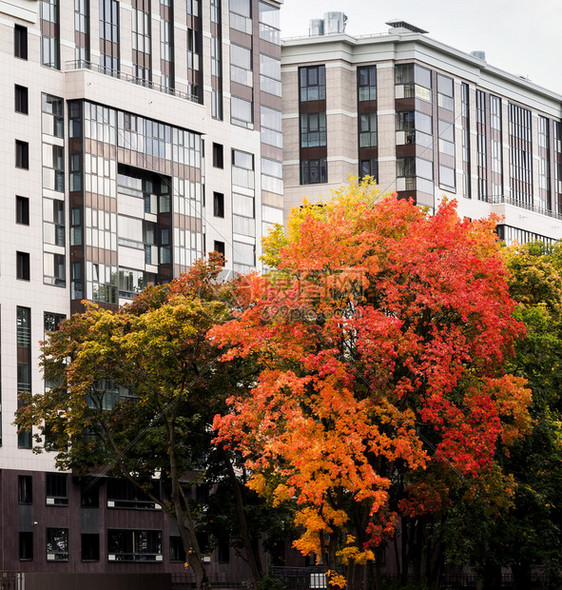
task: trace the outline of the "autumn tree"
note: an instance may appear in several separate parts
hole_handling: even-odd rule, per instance
[[[530,397],[524,379],[504,372],[505,359],[513,353],[513,340],[523,332],[521,324],[513,319],[514,301],[509,297],[505,267],[491,221],[459,220],[453,202],[444,202],[433,215],[394,195],[380,195],[372,184],[352,182],[322,206],[306,204],[291,214],[286,231],[279,227],[266,241],[264,261],[274,270],[264,276],[251,276],[237,294],[242,306],[235,319],[211,330],[212,341],[225,347],[224,361],[252,358],[262,369],[250,394],[231,396],[229,413],[214,420],[222,444],[242,451],[252,475],[249,486],[275,503],[296,503],[295,523],[302,533],[294,545],[305,555],[312,554],[325,566],[332,587],[362,588],[377,546],[395,532],[399,517],[412,517],[445,509],[451,502],[450,481],[461,476],[468,494],[477,492],[480,481],[495,481],[510,494],[513,482],[502,474],[494,458],[499,446],[512,444],[530,424],[526,409]]]
[[[239,501],[235,507],[238,534],[250,565],[255,584],[262,570],[251,534],[245,521],[243,492],[236,477],[233,455],[212,447],[211,418],[223,409],[225,396],[244,384],[246,370],[242,364],[216,366],[217,350],[204,336],[210,327],[227,319],[229,314],[228,287],[218,280],[222,259],[212,253],[208,261],[198,261],[190,272],[167,285],[149,287],[130,304],[114,312],[88,303],[86,311],[63,322],[59,330],[50,334],[42,350],[42,365],[49,388],[45,393],[32,396],[16,418],[22,427],[35,426],[36,442],[35,451],[56,450],[56,465],[81,475],[104,474],[127,479],[160,505],[177,525],[186,551],[189,570],[194,572],[198,588],[210,587],[204,565],[199,533],[208,531],[208,524],[192,500],[191,488],[205,482],[205,470],[213,461],[214,469],[213,481],[228,481],[230,494]],[[160,493],[155,492],[154,479],[158,475],[160,482]]]

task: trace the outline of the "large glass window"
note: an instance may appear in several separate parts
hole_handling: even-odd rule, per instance
[[[252,102],[232,95],[231,100],[231,121],[233,124],[248,128],[253,128],[253,106]]]
[[[146,2],[138,1],[132,11],[132,34],[133,62],[135,82],[144,85],[148,85],[151,80],[151,50],[150,3]]]
[[[360,147],[377,147],[377,117],[376,113],[361,113],[359,116],[359,143]]]
[[[278,96],[282,96],[281,79],[281,64],[280,60],[264,54],[260,54],[260,89],[265,92]]]
[[[431,100],[431,70],[415,64],[397,64],[395,70],[396,98],[418,98],[430,102]]]
[[[311,147],[326,146],[326,112],[320,112],[318,113],[302,113],[300,117],[300,126],[301,148]]]
[[[303,160],[301,163],[301,185],[321,183],[326,183],[328,178],[327,171],[327,162],[326,158]]]
[[[90,62],[90,0],[74,0],[74,25],[75,55],[76,67],[87,67]]]
[[[369,101],[377,99],[376,72],[376,66],[363,66],[357,68],[358,99],[360,101]]]
[[[230,54],[231,58],[231,81],[236,82],[243,85],[252,86],[253,82],[252,67],[252,53],[250,49],[235,44],[231,44]]]
[[[281,148],[283,144],[282,141],[282,115],[281,111],[262,106],[260,110],[261,126],[261,141],[266,144]]]
[[[142,562],[157,561],[162,561],[162,531],[158,530],[139,530],[117,529],[108,529],[107,536],[108,561],[138,561]]]
[[[64,473],[46,473],[46,504],[54,506],[68,506],[68,476]]]
[[[309,66],[299,68],[300,99],[303,102],[317,100],[324,100],[326,97],[325,65],[319,65],[317,66]]]
[[[47,528],[46,535],[46,543],[47,561],[69,561],[69,532],[68,528]]]
[[[280,23],[279,8],[261,0],[259,3],[259,38],[275,44],[280,44]]]
[[[24,403],[19,394],[31,392],[31,309],[24,307],[17,307],[17,375],[18,409]],[[18,449],[32,449],[32,429],[18,429]]]
[[[56,69],[60,69],[60,53],[59,30],[59,0],[41,0],[40,8],[41,28],[41,64]]]
[[[230,26],[234,29],[241,31],[248,34],[252,34],[251,7],[251,0],[230,0]]]
[[[119,2],[116,0],[100,0],[99,8],[100,20],[100,63],[101,71],[109,75],[117,76],[120,70],[119,47]]]

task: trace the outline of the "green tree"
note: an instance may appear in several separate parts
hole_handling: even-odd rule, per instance
[[[193,571],[199,588],[208,588],[209,584],[202,557],[206,548],[200,545],[201,534],[209,528],[203,513],[192,501],[191,487],[206,481],[205,472],[209,461],[215,459],[214,470],[230,483],[230,491],[238,500],[234,512],[238,524],[235,528],[245,549],[255,585],[262,573],[256,546],[245,520],[244,503],[234,471],[234,454],[223,451],[214,453],[211,425],[213,416],[223,410],[225,397],[244,387],[247,363],[217,364],[217,350],[205,337],[209,328],[230,317],[229,287],[218,280],[223,259],[211,254],[208,262],[200,261],[185,275],[164,286],[149,287],[130,304],[114,312],[88,303],[86,311],[63,322],[59,330],[50,334],[42,350],[42,368],[50,388],[43,394],[33,395],[17,417],[19,427],[36,427],[36,451],[55,450],[57,466],[83,475],[105,473],[127,479],[161,505],[178,527],[187,556],[188,567]],[[155,494],[153,485],[155,475],[160,478],[162,495]]]
[[[509,361],[508,370],[526,378],[533,393],[529,410],[533,423],[532,431],[513,445],[507,452],[504,448],[497,457],[504,470],[513,474],[516,484],[512,506],[501,512],[487,511],[481,497],[470,503],[456,506],[447,523],[449,556],[456,562],[470,562],[483,578],[486,588],[496,588],[501,567],[511,566],[516,588],[523,590],[531,587],[531,574],[537,568],[546,573],[550,588],[559,588],[562,580],[562,292],[562,243],[551,246],[537,242],[505,250],[510,275],[509,280],[510,292],[518,304],[513,315],[526,326],[526,337],[515,344],[516,355]]]

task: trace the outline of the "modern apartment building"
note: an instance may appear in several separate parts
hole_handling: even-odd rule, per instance
[[[81,310],[85,298],[112,309],[132,299],[147,283],[169,281],[208,251],[223,251],[230,267],[239,272],[257,268],[261,235],[274,223],[283,219],[279,13],[281,0],[0,0],[0,63],[1,67],[0,164],[3,173],[0,213],[4,229],[0,236],[0,412],[0,570],[67,572],[183,571],[183,557],[177,532],[153,503],[137,498],[130,486],[110,481],[94,489],[83,490],[71,474],[55,472],[51,454],[34,455],[32,432],[18,432],[13,423],[19,392],[42,392],[46,386],[38,369],[39,343],[68,314]],[[227,549],[209,556],[217,568],[230,567]]]
[[[434,209],[445,195],[458,201],[459,215],[478,218],[494,213],[502,217],[497,231],[505,241],[540,239],[562,238],[562,97],[517,76],[502,71],[487,63],[482,52],[467,54],[431,39],[423,30],[402,21],[389,22],[389,32],[354,38],[344,33],[346,19],[342,13],[326,13],[325,18],[311,21],[310,36],[283,40],[282,53],[285,214],[305,196],[310,200],[327,198],[330,189],[345,183],[349,175],[375,177],[383,191],[397,191],[400,196],[413,198],[417,204]]]

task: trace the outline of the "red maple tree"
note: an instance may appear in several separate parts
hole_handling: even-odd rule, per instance
[[[454,202],[444,202],[433,215],[394,195],[380,197],[373,185],[353,183],[322,206],[306,205],[292,214],[286,232],[279,228],[266,240],[266,262],[275,269],[263,276],[250,276],[239,290],[240,310],[235,320],[212,329],[209,337],[226,348],[224,359],[253,356],[262,370],[250,395],[229,400],[231,412],[214,420],[220,442],[241,449],[253,474],[249,486],[276,502],[294,501],[301,536],[294,545],[305,555],[312,553],[326,566],[331,586],[354,586],[358,567],[374,558],[373,549],[394,530],[399,515],[413,515],[442,509],[449,500],[447,479],[440,474],[452,471],[470,483],[482,475],[499,473],[493,457],[498,446],[508,444],[529,427],[528,404],[531,396],[522,379],[504,373],[504,360],[523,329],[512,317],[514,302],[509,298],[506,274],[492,220],[472,221],[459,219]],[[510,480],[500,476],[501,484],[509,494]]]

